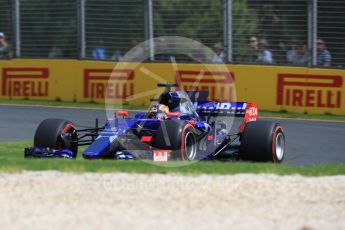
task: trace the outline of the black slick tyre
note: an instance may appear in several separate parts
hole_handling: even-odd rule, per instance
[[[280,163],[283,161],[285,154],[285,136],[283,131],[283,127],[278,123],[273,122],[269,121],[248,122],[241,137],[240,157],[244,160],[250,161],[261,162],[267,162]]]
[[[197,160],[197,140],[195,131],[192,125],[185,121],[179,121],[165,120],[167,121],[162,121],[159,129],[155,138],[153,142],[153,147],[163,150],[172,150],[172,158],[182,160]]]
[[[39,125],[36,131],[34,138],[34,147],[42,148],[61,149],[66,149],[64,148],[70,149],[73,153],[73,157],[76,158],[78,149],[78,137],[75,126],[72,122],[62,119],[54,119],[50,118],[52,119],[47,119],[42,121]]]

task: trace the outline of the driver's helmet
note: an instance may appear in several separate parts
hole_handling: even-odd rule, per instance
[[[176,93],[174,92],[165,92],[161,94],[158,101],[160,102],[158,103],[168,106],[170,111],[177,111],[179,106],[180,99]]]

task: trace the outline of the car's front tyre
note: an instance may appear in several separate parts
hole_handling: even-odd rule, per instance
[[[76,129],[73,123],[69,121],[62,119],[55,119],[49,118],[51,119],[46,119],[41,122],[38,127],[35,134],[34,139],[34,147],[42,148],[61,149],[70,149],[73,153],[73,158],[76,158],[78,149],[78,137]]]
[[[195,130],[193,126],[186,121],[181,121],[165,120],[167,121],[162,121],[154,141],[153,142],[153,147],[163,150],[172,150],[172,158],[179,160],[188,160],[190,161],[197,160],[197,151],[198,153],[197,144],[197,139]]]

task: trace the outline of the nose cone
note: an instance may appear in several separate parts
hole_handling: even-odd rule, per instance
[[[109,151],[111,142],[109,137],[103,136],[99,137],[98,137],[82,154],[85,159],[95,159],[104,157]]]

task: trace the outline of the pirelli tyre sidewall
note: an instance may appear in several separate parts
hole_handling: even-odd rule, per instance
[[[259,162],[266,162],[281,163],[283,160],[286,152],[285,143],[285,136],[283,131],[283,127],[278,123],[270,121],[257,121],[253,122],[249,122],[246,126],[242,134],[241,139],[240,156],[243,160]]]
[[[180,120],[176,121],[172,120],[166,120],[162,121],[155,138],[153,141],[153,147],[157,149],[166,150],[173,150],[171,155],[172,159],[179,160],[187,160],[191,161],[197,159],[197,140],[195,131],[193,126],[186,121],[182,121]]]
[[[78,138],[76,130],[74,124],[71,122],[63,119],[59,119],[49,118],[51,119],[46,119],[41,122],[38,127],[35,134],[34,139],[34,147],[44,148],[59,149],[66,149],[64,148],[70,149],[73,153],[73,157],[76,158],[78,149]]]

